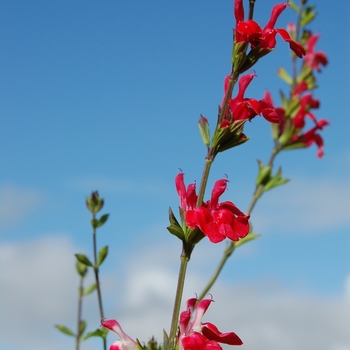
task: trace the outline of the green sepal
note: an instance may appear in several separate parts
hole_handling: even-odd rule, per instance
[[[201,137],[205,146],[209,147],[210,145],[210,133],[208,120],[203,116],[201,115],[199,120],[198,125]]]
[[[278,186],[285,184],[291,180],[282,178],[282,168],[279,168],[279,169],[275,176],[271,178],[269,182],[264,186],[264,191],[267,191]]]
[[[314,20],[316,16],[316,12],[313,11],[315,7],[314,5],[310,5],[303,10],[300,23],[300,26],[303,27],[307,25]]]
[[[100,219],[92,219],[91,222],[92,227],[95,228],[101,227],[107,220],[109,216],[109,214],[105,214],[103,215],[102,215]]]
[[[243,133],[244,124],[248,121],[246,120],[239,120],[237,121],[233,121],[228,127],[223,127],[219,124],[216,129],[212,142],[212,149],[216,152],[214,153],[222,152],[242,144],[250,140]]]
[[[299,12],[299,8],[293,1],[289,1],[288,3],[293,10],[298,13]]]
[[[150,340],[147,342],[147,346],[143,348],[150,350],[161,350],[164,348],[159,344],[158,343],[154,337],[152,336]],[[138,339],[137,340],[138,342]]]
[[[86,196],[86,205],[89,211],[94,215],[98,213],[102,208],[104,204],[104,199],[99,197],[99,195],[98,191],[94,191],[93,193],[92,191],[91,197]]]
[[[185,238],[185,234],[182,228],[178,222],[171,208],[169,206],[169,220],[170,224],[167,228],[168,231],[172,234],[179,238],[179,239],[183,241]],[[180,209],[180,214],[181,212],[181,207]]]
[[[78,260],[76,263],[76,269],[79,275],[83,278],[86,276],[88,269],[87,271],[87,267],[86,265],[82,263]]]
[[[82,336],[82,340],[85,340],[92,337],[99,337],[105,339],[108,332],[109,331],[105,328],[99,328],[95,330],[87,333],[83,338]]]
[[[149,348],[141,344],[141,342],[139,341],[140,340],[136,338],[136,346],[137,350],[145,350]]]
[[[284,67],[283,67],[278,70],[277,75],[289,85],[292,85],[293,83],[293,79],[288,73],[285,69]]]
[[[108,254],[108,246],[106,246],[100,249],[97,261],[97,266],[100,266],[103,262],[107,256]]]
[[[235,41],[233,47],[231,61],[232,59],[232,64],[234,68],[234,71],[237,72],[242,73],[241,68],[245,63],[247,58],[246,53],[248,47],[248,43],[244,42],[237,43]]]
[[[75,254],[75,255],[78,260],[78,261],[87,266],[93,267],[93,265],[87,257],[83,254]]]
[[[263,185],[267,183],[270,180],[271,176],[271,171],[272,169],[270,165],[268,166],[266,166],[259,160],[258,159],[259,171],[256,181],[256,184],[257,186],[261,184]]]
[[[75,336],[75,333],[68,328],[62,325],[55,325],[56,328],[61,332],[67,335],[71,336]]]
[[[257,234],[250,232],[248,235],[236,242],[234,243],[235,247],[238,247],[250,241],[254,240],[259,237],[261,236],[258,234]]]

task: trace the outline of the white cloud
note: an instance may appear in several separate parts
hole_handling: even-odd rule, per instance
[[[44,199],[44,195],[38,191],[32,190],[34,189],[19,188],[11,184],[5,184],[0,189],[0,228],[4,229],[17,224],[29,216],[39,205],[43,203]]]
[[[71,348],[75,340],[62,335],[53,328],[53,324],[60,323],[70,326],[75,324],[76,304],[76,293],[78,278],[74,270],[74,254],[78,251],[65,236],[57,236],[38,239],[24,243],[8,243],[0,245],[0,287],[2,301],[0,305],[0,350],[20,350],[26,348],[40,350],[48,349],[53,350]],[[348,327],[350,320],[350,298],[323,298],[313,295],[297,294],[284,289],[278,282],[265,281],[260,283],[253,282],[239,285],[219,283],[212,291],[215,302],[210,307],[203,320],[215,323],[223,331],[234,331],[245,341],[242,349],[251,350],[261,348],[273,350],[288,349],[349,350],[350,338]],[[145,247],[141,250],[130,253],[128,262],[124,262],[122,267],[125,272],[125,280],[119,282],[115,290],[115,275],[101,276],[103,283],[103,294],[107,299],[105,305],[105,314],[109,317],[118,319],[125,331],[133,337],[137,337],[142,341],[147,341],[152,334],[161,340],[163,327],[168,331],[173,303],[173,297],[177,276],[177,267],[174,269],[174,247]],[[184,300],[194,295],[203,284],[203,280],[193,269],[189,269],[184,296]],[[99,317],[94,295],[87,298],[83,308],[91,330]],[[94,340],[88,340],[82,345],[82,350],[98,348],[100,344]],[[113,342],[115,338],[111,333],[108,342]]]
[[[343,181],[337,181],[329,179],[293,179],[290,183],[285,186],[267,193],[260,203],[258,203],[257,212],[251,215],[254,225],[259,231],[263,230],[267,232],[271,230],[296,234],[299,232],[305,233],[310,232],[315,232],[332,228],[337,229],[350,224],[349,207],[350,209],[350,183]]]

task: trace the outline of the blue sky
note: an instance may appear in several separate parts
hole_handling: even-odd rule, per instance
[[[110,213],[110,219],[98,234],[99,245],[110,245],[110,255],[102,268],[108,317],[117,318],[133,336],[145,340],[153,333],[159,335],[168,325],[181,243],[166,232],[168,207],[177,208],[178,202],[173,179],[181,167],[187,182],[200,181],[205,151],[198,132],[197,123],[200,113],[206,116],[213,127],[223,92],[223,79],[230,69],[233,18],[231,1],[63,1],[4,1],[0,3],[0,44],[3,50],[0,60],[0,150],[0,290],[1,297],[0,350],[18,350],[27,346],[38,349],[73,347],[72,341],[52,329],[55,323],[75,324],[75,293],[78,281],[74,271],[74,252],[91,253],[90,217],[84,203],[86,195],[97,189],[105,199],[104,213]],[[346,326],[350,319],[350,215],[350,147],[348,135],[350,128],[347,105],[349,97],[349,52],[344,24],[348,21],[349,5],[344,3],[341,10],[327,1],[315,0],[318,16],[311,29],[322,34],[316,49],[326,51],[330,64],[318,77],[319,88],[314,94],[322,103],[315,116],[328,119],[331,125],[324,130],[325,158],[317,160],[315,148],[286,152],[277,158],[276,166],[282,166],[285,177],[292,179],[289,184],[266,194],[258,204],[251,217],[255,229],[262,237],[238,250],[228,263],[217,288],[213,290],[215,301],[212,317],[235,325],[237,333],[244,335],[246,350],[263,344],[271,349],[280,348],[290,336],[289,347],[344,350],[349,348],[350,340]],[[242,146],[218,156],[211,173],[210,184],[226,175],[230,178],[229,189],[223,197],[245,210],[250,202],[257,170],[256,159],[267,162],[271,148],[269,124],[258,116],[244,128],[251,140]],[[254,67],[257,76],[247,90],[247,96],[260,99],[268,88],[277,103],[279,90],[288,88],[275,74],[281,64],[289,69],[289,47],[279,39],[276,50]],[[226,244],[213,246],[204,240],[195,251],[189,269],[187,298],[199,293]],[[274,1],[256,1],[255,19],[263,26],[267,21]],[[91,296],[85,307],[90,328],[97,327],[95,299]],[[288,7],[279,19],[277,27],[283,27],[295,17]],[[237,295],[238,304],[229,316],[223,314],[232,295]],[[314,325],[306,333],[301,320]],[[329,336],[314,338],[315,329]],[[253,322],[257,330],[253,335],[250,326]],[[82,349],[91,349],[87,341]],[[299,334],[299,343],[293,336]]]

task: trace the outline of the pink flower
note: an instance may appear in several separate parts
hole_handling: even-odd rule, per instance
[[[311,69],[315,69],[319,72],[321,71],[320,66],[321,65],[325,66],[329,63],[327,57],[324,52],[321,51],[315,52],[315,49],[316,43],[319,37],[319,34],[314,34],[309,37],[306,43],[307,50],[304,59],[306,63],[309,67]]]
[[[211,323],[202,323],[202,318],[212,301],[212,299],[206,299],[199,301],[195,298],[190,298],[186,304],[186,310],[181,313],[180,317],[179,348],[181,350],[219,350],[223,348],[218,343],[222,343],[230,345],[242,345],[243,343],[239,337],[233,332],[221,333],[215,325]],[[195,312],[194,320],[191,323],[191,316]]]
[[[228,179],[222,179],[215,182],[212,192],[210,200],[197,207],[196,204],[197,196],[195,192],[195,184],[190,184],[186,190],[184,182],[184,173],[179,173],[175,179],[176,186],[180,199],[180,207],[185,213],[185,218],[187,226],[193,228],[197,227],[208,237],[211,242],[216,243],[220,242],[227,238],[233,241],[237,241],[246,236],[249,232],[249,217],[242,212],[230,201],[219,203],[219,198],[227,188]]]
[[[240,78],[238,85],[238,91],[237,96],[229,101],[229,108],[232,115],[232,118],[234,121],[239,120],[251,119],[258,115],[262,115],[265,119],[273,123],[279,123],[280,120],[272,104],[267,100],[265,98],[259,101],[255,99],[251,98],[245,98],[244,95],[247,88],[252,80],[256,75],[254,74],[246,74]],[[224,84],[224,95],[226,95],[228,89],[229,83],[230,75],[225,77]]]
[[[276,47],[276,34],[279,34],[283,40],[289,43],[290,47],[299,58],[305,55],[305,49],[301,44],[293,40],[285,29],[274,29],[277,20],[280,15],[288,5],[287,3],[283,4],[278,4],[273,7],[270,19],[263,30],[254,20],[244,21],[244,12],[242,0],[234,0],[234,13],[236,20],[236,32],[235,37],[236,43],[243,42],[250,43],[252,50],[257,49],[266,49],[270,51]]]
[[[124,332],[119,324],[116,320],[110,320],[102,319],[101,321],[101,325],[106,328],[118,334],[121,339],[115,342],[110,346],[110,350],[137,350],[137,346],[135,341]]]

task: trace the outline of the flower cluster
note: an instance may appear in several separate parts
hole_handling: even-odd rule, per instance
[[[291,86],[292,90],[290,100],[282,99],[283,103],[283,107],[276,107],[275,109],[280,119],[280,123],[278,127],[278,131],[274,136],[283,149],[305,148],[315,144],[318,148],[317,155],[320,159],[324,155],[323,146],[324,144],[323,139],[319,133],[326,126],[330,123],[325,119],[317,119],[311,110],[319,108],[320,104],[319,100],[314,98],[311,90],[316,87],[314,71],[320,72],[320,65],[326,66],[328,62],[326,55],[322,52],[315,52],[315,45],[320,35],[310,35],[306,42],[306,54],[303,61],[302,68],[297,80],[298,84],[294,86],[292,78],[288,76],[284,70],[280,70],[280,76],[286,80]],[[270,93],[266,91],[265,98],[273,106],[273,102]],[[313,124],[309,129],[305,130],[307,124],[307,118]]]
[[[250,120],[256,116],[261,115],[270,122],[275,123],[279,123],[280,119],[278,115],[273,106],[268,99],[265,98],[260,100],[259,101],[253,98],[245,98],[244,95],[246,90],[248,86],[256,75],[254,74],[246,74],[240,78],[238,85],[238,91],[237,95],[229,100],[229,109],[226,118],[221,121],[221,127],[225,127],[229,125],[232,121],[243,120]],[[224,97],[228,90],[229,85],[230,75],[227,75],[224,80]]]
[[[219,203],[219,197],[223,194],[227,187],[228,179],[221,179],[215,182],[211,195],[211,199],[199,206],[197,204],[196,183],[188,185],[187,190],[184,181],[184,173],[179,173],[175,179],[176,188],[180,199],[180,207],[185,214],[185,218],[187,226],[193,228],[197,227],[208,237],[211,242],[216,243],[220,242],[227,238],[233,241],[237,241],[241,238],[245,237],[249,232],[249,217],[242,212],[230,201],[226,201]]]
[[[242,345],[243,343],[239,337],[233,332],[221,333],[215,325],[211,323],[202,323],[202,318],[212,301],[212,299],[204,299],[199,301],[195,298],[190,298],[186,304],[186,310],[181,313],[179,325],[180,329],[178,339],[179,349],[182,350],[205,350],[219,350],[223,348],[218,344],[221,343],[231,345]],[[195,316],[191,322],[192,315]]]

